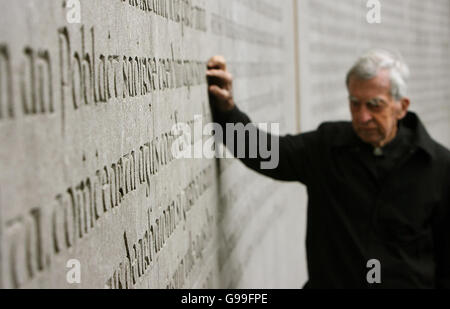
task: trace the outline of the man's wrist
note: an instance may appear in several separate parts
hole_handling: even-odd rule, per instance
[[[233,123],[233,119],[235,119],[240,112],[237,106],[238,105],[232,105],[231,109],[223,111],[217,107],[215,108],[214,117],[215,121],[223,125],[230,122]]]

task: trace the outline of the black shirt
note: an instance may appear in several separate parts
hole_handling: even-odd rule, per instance
[[[410,113],[400,122],[397,137],[382,150],[382,155],[375,155],[373,147],[362,142],[355,133],[350,122],[323,123],[316,131],[302,134],[281,136],[279,140],[279,166],[272,170],[262,170],[260,164],[263,159],[241,159],[245,165],[262,174],[281,181],[299,181],[307,186],[308,198],[307,230],[306,243],[309,278],[306,288],[450,288],[450,151],[431,139],[416,114]],[[215,120],[223,125],[227,123],[251,123],[250,119],[237,108],[227,113],[213,112]],[[381,284],[369,284],[366,277],[370,269],[367,264],[373,258],[381,263]],[[247,135],[246,146],[259,140],[250,141]]]
[[[365,166],[378,185],[387,177],[397,164],[401,164],[402,160],[408,157],[409,152],[414,151],[413,138],[413,134],[412,130],[401,123],[399,123],[397,134],[393,141],[392,141],[382,148],[375,148],[371,145],[365,143],[354,135],[354,143],[348,145],[353,147],[353,151],[357,153],[354,160],[358,160],[358,164],[361,164]]]

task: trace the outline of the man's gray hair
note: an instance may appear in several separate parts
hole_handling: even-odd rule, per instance
[[[376,49],[377,50],[372,50],[362,56],[351,69],[348,73],[346,78],[347,88],[349,85],[350,79],[353,77],[363,80],[368,80],[377,76],[380,70],[386,69],[390,71],[391,91],[391,96],[396,100],[400,100],[407,96],[407,81],[410,75],[410,71],[408,65],[403,60],[400,54],[396,53],[397,55],[386,50]]]

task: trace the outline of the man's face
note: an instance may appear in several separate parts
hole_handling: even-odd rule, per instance
[[[409,100],[405,98],[400,101],[396,101],[390,94],[390,75],[388,70],[381,70],[376,77],[369,80],[362,80],[355,78],[351,78],[349,82],[350,105],[353,127],[357,135],[365,142],[377,147],[382,147],[394,139],[397,133],[397,127],[398,121],[406,115],[409,104]]]

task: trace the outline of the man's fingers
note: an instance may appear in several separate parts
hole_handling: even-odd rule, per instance
[[[231,90],[232,86],[232,78],[230,73],[219,70],[215,70],[213,71],[208,71],[207,75],[208,83],[210,86],[214,85],[227,90]]]
[[[232,81],[232,75],[228,72],[222,70],[218,70],[212,69],[214,70],[208,70],[207,72],[207,76],[215,78],[227,83],[231,83]]]
[[[213,85],[209,87],[209,92],[217,98],[223,100],[228,100],[230,97],[230,93],[228,90],[220,88],[220,87],[216,85]]]
[[[226,71],[227,69],[226,61],[224,57],[222,56],[213,56],[208,62],[208,69],[213,69],[222,70]]]
[[[232,110],[235,106],[232,95],[232,89],[233,77],[231,73],[227,72],[227,68],[225,58],[221,56],[216,56],[211,58],[208,62],[208,69],[206,73],[208,81],[209,89],[208,87],[209,92],[212,102],[220,111],[224,112]]]

